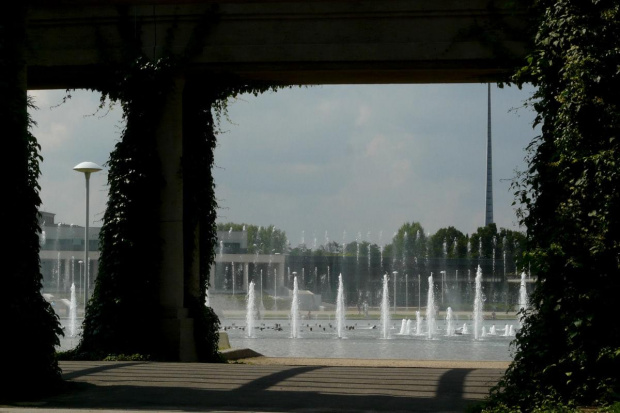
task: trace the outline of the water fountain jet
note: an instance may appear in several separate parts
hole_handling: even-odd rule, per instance
[[[336,322],[337,334],[338,338],[343,338],[343,334],[345,325],[345,313],[344,294],[344,290],[342,278],[342,274],[339,274],[339,281],[337,293],[336,318]]]
[[[299,338],[300,327],[299,324],[299,308],[298,287],[298,283],[296,275],[294,278],[293,299],[292,299],[290,316],[291,322],[291,338]]]
[[[70,322],[70,336],[75,338],[77,327],[77,304],[75,288],[75,284],[72,282],[70,289],[71,294],[70,297],[70,306],[69,310]]]
[[[446,331],[446,336],[450,336],[454,335],[453,320],[453,316],[452,309],[453,308],[449,307],[447,309],[446,320],[447,324]]]
[[[416,311],[416,335],[422,335],[422,317],[420,311]]]
[[[389,304],[388,275],[384,273],[383,284],[383,289],[381,305],[381,324],[382,338],[386,339],[389,338],[389,325],[390,321]]]
[[[481,284],[482,280],[482,271],[480,266],[478,266],[475,281],[475,290],[474,311],[473,315],[474,327],[474,339],[479,339],[482,322],[483,301]]]
[[[521,311],[521,315],[519,319],[520,325],[522,322],[523,316],[524,316],[523,312],[528,306],[528,301],[526,285],[526,280],[525,282],[526,274],[524,270],[521,275],[521,278],[519,294],[519,310]]]
[[[434,296],[434,288],[433,277],[432,272],[428,279],[429,286],[428,289],[428,294],[426,314],[427,322],[427,337],[431,340],[436,327],[435,323],[436,315],[436,310]]]
[[[246,329],[247,337],[251,338],[254,337],[255,315],[256,306],[255,301],[255,285],[252,280],[249,285],[247,298],[246,313]]]

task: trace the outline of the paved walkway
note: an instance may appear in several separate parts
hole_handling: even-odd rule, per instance
[[[507,362],[466,362],[332,359],[286,359],[257,357],[228,364],[131,362],[60,362],[64,377],[75,386],[73,391],[32,403],[14,403],[8,406],[0,406],[0,412],[24,413],[30,411],[39,413],[60,412],[80,413],[95,410],[100,413],[125,411],[156,412],[184,411],[191,412],[455,412],[463,412],[468,405],[483,399],[508,366]]]

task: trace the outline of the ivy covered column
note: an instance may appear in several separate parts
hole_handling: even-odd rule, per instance
[[[184,282],[184,302],[194,323],[194,336],[198,361],[221,361],[218,351],[219,331],[220,322],[217,316],[210,307],[205,306],[206,292],[210,285],[209,278],[217,240],[216,224],[217,210],[212,172],[216,142],[216,136],[212,109],[217,107],[217,98],[222,99],[222,89],[215,87],[212,83],[193,80],[188,80],[183,95],[183,188],[185,273]]]
[[[26,52],[27,48],[26,29],[27,2],[11,4],[11,8],[0,13],[0,122],[2,126],[3,152],[4,156],[0,168],[3,178],[3,189],[8,199],[3,203],[4,229],[12,238],[3,248],[3,266],[0,277],[3,288],[2,337],[0,341],[0,370],[5,378],[0,389],[0,400],[7,394],[11,397],[41,394],[60,386],[62,382],[55,351],[59,342],[58,335],[62,335],[59,320],[49,302],[44,299],[41,293],[43,278],[40,271],[39,242],[40,227],[38,222],[40,202],[38,179],[40,175],[39,163],[41,159],[39,145],[29,129],[32,123],[28,113]]]
[[[160,198],[161,199],[158,224],[162,241],[159,299],[162,309],[162,326],[167,348],[172,358],[176,352],[180,361],[196,361],[196,352],[193,335],[193,320],[188,317],[189,313],[184,302],[185,281],[184,276],[184,207],[182,167],[183,147],[183,94],[185,82],[183,78],[177,76],[173,82],[173,86],[163,107],[159,125],[155,134],[157,150],[161,163],[161,169],[163,182]]]

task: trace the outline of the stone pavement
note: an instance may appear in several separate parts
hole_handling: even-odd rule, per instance
[[[9,405],[0,406],[0,412],[21,413],[83,413],[88,412],[107,413],[123,411],[158,412],[184,411],[189,412],[451,412],[462,412],[471,404],[483,399],[508,366],[508,362],[476,362],[334,359],[299,359],[255,357],[225,364],[137,362],[60,362],[64,377],[73,385],[72,391],[34,402],[15,402]]]

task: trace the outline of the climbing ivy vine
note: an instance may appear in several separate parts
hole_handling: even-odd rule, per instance
[[[40,247],[39,240],[40,228],[38,210],[41,204],[38,180],[40,173],[40,148],[30,129],[32,122],[27,110],[30,104],[26,89],[24,49],[26,34],[26,18],[27,4],[13,4],[12,13],[0,13],[0,122],[2,126],[3,150],[2,174],[5,178],[3,184],[4,199],[3,206],[4,220],[3,227],[6,234],[10,234],[10,238],[3,246],[3,265],[0,277],[3,295],[2,306],[2,338],[0,342],[0,370],[6,378],[0,388],[0,401],[5,396],[31,397],[56,388],[62,383],[54,347],[59,344],[58,336],[63,334],[58,318],[51,306],[41,294],[42,284],[39,255]]]
[[[519,176],[515,186],[517,198],[523,207],[520,212],[521,221],[527,228],[530,255],[538,281],[531,302],[533,307],[525,312],[524,324],[515,341],[515,357],[499,386],[494,390],[491,406],[512,406],[521,411],[529,411],[546,406],[601,406],[618,400],[620,396],[620,324],[609,321],[617,311],[617,299],[620,289],[620,96],[620,2],[609,0],[538,0],[533,2],[533,12],[538,24],[532,53],[514,80],[519,83],[530,82],[538,88],[529,102],[537,114],[535,122],[542,130],[527,149],[528,168]]]
[[[101,358],[113,356],[138,354],[146,358],[162,360],[174,359],[177,355],[169,354],[164,342],[159,322],[159,274],[162,240],[158,232],[160,191],[164,184],[155,136],[166,100],[176,91],[175,77],[182,75],[193,55],[200,50],[201,41],[214,17],[209,13],[199,22],[186,50],[176,56],[167,51],[158,59],[149,59],[135,41],[141,36],[129,35],[128,20],[121,18],[120,31],[128,36],[124,64],[113,66],[112,75],[97,88],[102,94],[102,101],[120,101],[126,126],[108,161],[109,199],[100,236],[100,267],[94,292],[87,308],[82,339],[77,348],[65,356],[73,358]],[[226,114],[227,102],[242,93],[258,94],[268,90],[277,90],[276,86],[242,82],[230,76],[218,75],[193,84],[183,90],[183,145],[182,174],[184,190],[184,266],[185,288],[184,301],[194,322],[194,332],[198,356],[201,361],[217,361],[221,359],[217,350],[219,321],[213,310],[205,306],[209,270],[214,254],[217,235],[215,225],[217,205],[211,172],[217,132],[217,119]],[[198,286],[191,283],[196,259],[195,250],[198,255]],[[120,16],[127,16],[126,10],[121,10]]]

